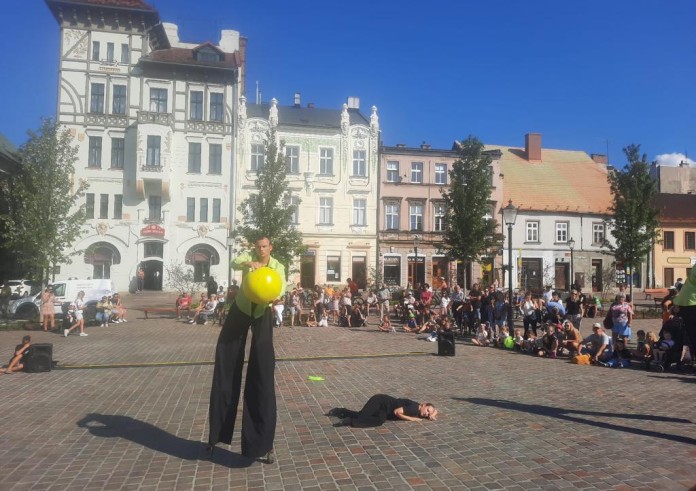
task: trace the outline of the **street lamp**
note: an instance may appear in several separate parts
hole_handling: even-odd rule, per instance
[[[514,335],[513,331],[514,327],[513,322],[513,284],[512,280],[513,268],[512,264],[513,260],[512,251],[512,228],[515,223],[518,212],[518,208],[513,205],[510,199],[508,205],[502,209],[503,216],[503,220],[508,229],[508,248],[509,260],[508,269],[509,273],[508,278],[509,301],[508,306],[508,321],[509,335],[512,336]]]
[[[415,284],[417,283],[417,275],[418,253],[418,245],[422,238],[417,234],[413,234],[414,255],[415,254],[413,266],[413,281],[412,288],[415,288]]]
[[[575,245],[575,240],[571,237],[568,243],[570,250],[570,289],[573,289],[573,285],[574,281],[573,282],[574,274],[574,258],[573,254]]]

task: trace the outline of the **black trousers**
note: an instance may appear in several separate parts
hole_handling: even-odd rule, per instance
[[[395,398],[384,394],[377,394],[370,398],[359,412],[349,412],[348,416],[351,417],[351,426],[357,428],[365,428],[381,426],[388,418],[387,410],[389,405]]]
[[[230,444],[233,434],[240,395],[247,334],[250,326],[253,334],[244,393],[241,447],[243,455],[252,458],[262,457],[273,448],[277,414],[274,375],[274,355],[272,317],[271,309],[267,307],[262,318],[254,319],[241,312],[237,305],[233,304],[228,314],[217,343],[209,412],[210,425],[209,444],[214,445],[219,442]]]

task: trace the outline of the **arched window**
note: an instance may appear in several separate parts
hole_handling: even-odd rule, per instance
[[[116,247],[106,242],[98,242],[88,247],[84,256],[84,263],[93,265],[93,271],[92,278],[97,279],[110,279],[110,266],[116,264],[120,264],[121,260],[120,254]]]
[[[186,264],[193,265],[194,269],[194,281],[201,282],[206,281],[210,273],[210,266],[219,264],[220,260],[219,255],[213,247],[203,244],[198,244],[189,249],[185,257]]]

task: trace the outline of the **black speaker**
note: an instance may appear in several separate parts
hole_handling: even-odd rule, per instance
[[[455,343],[454,332],[449,331],[445,331],[438,334],[438,356],[455,356]]]
[[[51,371],[53,363],[52,354],[53,347],[52,343],[40,343],[38,344],[32,344],[29,354],[25,363],[24,371],[33,373],[40,372],[46,372]]]

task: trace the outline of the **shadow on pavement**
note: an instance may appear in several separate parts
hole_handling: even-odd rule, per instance
[[[241,468],[248,467],[253,464],[253,460],[219,447],[216,447],[212,460],[205,455],[205,444],[199,441],[188,440],[169,433],[151,424],[137,420],[127,416],[90,413],[76,423],[78,427],[87,429],[92,435],[103,438],[122,438],[151,449],[184,460],[210,460],[214,463],[235,468]]]
[[[588,425],[615,431],[620,431],[654,438],[658,438],[691,445],[696,445],[696,439],[680,435],[674,435],[637,427],[632,427],[592,420],[574,416],[575,415],[597,416],[604,419],[609,418],[635,419],[653,422],[664,422],[693,424],[691,420],[664,416],[627,414],[613,414],[606,412],[600,412],[559,408],[535,404],[525,404],[511,401],[479,398],[465,398],[453,397],[452,399],[476,404],[523,412],[531,414],[545,416]]]

